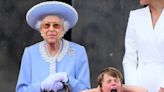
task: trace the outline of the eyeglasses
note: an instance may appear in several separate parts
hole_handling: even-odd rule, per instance
[[[55,29],[61,29],[63,25],[60,23],[44,23],[40,26],[44,29],[49,29],[51,26]]]

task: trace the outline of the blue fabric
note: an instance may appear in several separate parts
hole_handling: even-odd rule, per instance
[[[16,92],[40,92],[40,87],[41,83],[49,74],[49,63],[46,63],[42,57],[39,48],[39,43],[36,44],[29,47],[26,47],[23,55],[20,69],[19,76],[16,88]],[[75,50],[75,52],[73,55],[69,55],[68,53],[64,56],[60,62],[57,62],[57,72],[66,72],[68,75],[69,81],[69,85],[71,92],[79,92],[80,90],[89,89],[90,87],[90,75],[88,61],[87,55],[84,47],[79,45],[75,43],[69,42],[69,46]]]

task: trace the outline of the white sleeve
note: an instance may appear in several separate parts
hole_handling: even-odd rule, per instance
[[[123,60],[123,68],[124,72],[125,84],[135,85],[137,84],[136,77],[137,61],[137,48],[136,41],[135,30],[133,26],[132,12],[130,12],[128,23],[126,32],[125,41],[125,54]]]

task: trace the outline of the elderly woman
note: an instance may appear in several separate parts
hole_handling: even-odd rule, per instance
[[[64,34],[71,28],[75,25],[78,19],[78,16],[76,10],[71,6],[65,3],[57,1],[48,1],[36,5],[33,7],[27,12],[26,19],[29,26],[36,30],[40,32],[42,37],[43,37],[43,41],[40,42],[28,47],[26,47],[22,58],[22,61],[20,69],[19,76],[16,88],[16,92],[33,92],[48,91],[46,92],[52,91],[56,92],[61,91],[65,91],[64,85],[68,85],[71,92],[78,92],[85,89],[89,89],[90,87],[90,81],[89,68],[87,55],[84,47],[75,43],[63,39]]]

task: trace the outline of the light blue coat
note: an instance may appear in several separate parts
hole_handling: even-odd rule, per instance
[[[68,75],[69,81],[69,85],[71,92],[78,92],[81,90],[90,88],[90,75],[88,61],[87,55],[84,47],[79,45],[75,43],[64,40],[63,41],[64,45],[63,46],[61,52],[57,58],[56,68],[56,72],[66,72]],[[40,92],[40,86],[42,81],[48,76],[49,76],[49,63],[45,62],[45,59],[41,51],[40,44],[45,42],[43,41],[28,47],[26,47],[23,55],[20,69],[19,76],[16,88],[16,92]]]

